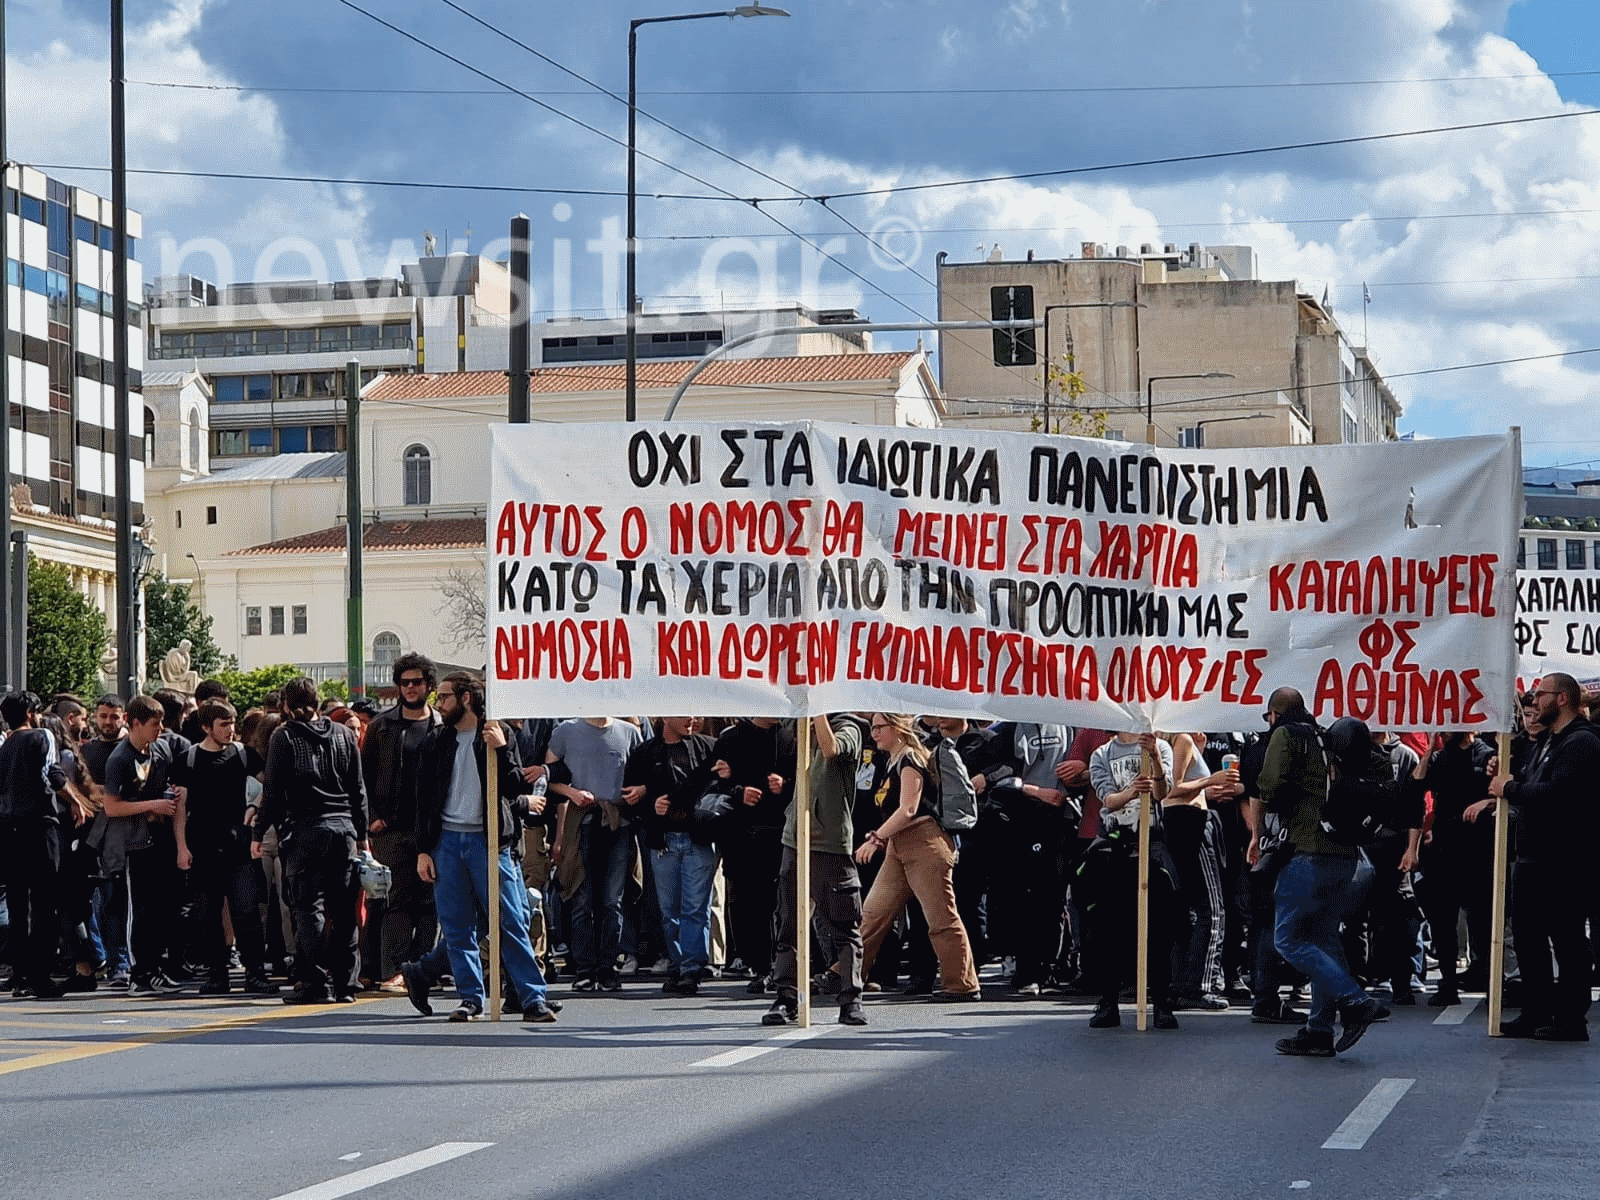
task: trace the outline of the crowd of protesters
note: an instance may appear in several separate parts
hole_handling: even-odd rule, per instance
[[[1156,1029],[1178,1029],[1180,1011],[1245,1008],[1255,1023],[1300,1027],[1276,1046],[1284,1054],[1332,1058],[1400,1004],[1454,1005],[1489,984],[1495,797],[1504,792],[1515,818],[1512,851],[1507,1035],[1584,1041],[1600,924],[1597,890],[1581,866],[1594,841],[1600,742],[1575,681],[1553,674],[1525,697],[1506,777],[1488,739],[1379,732],[1347,717],[1322,730],[1289,687],[1272,694],[1261,732],[1157,735],[869,713],[813,717],[811,777],[799,790],[796,722],[671,716],[488,721],[481,680],[409,653],[394,664],[392,707],[324,701],[304,678],[241,715],[219,681],[127,700],[7,694],[0,702],[0,967],[18,999],[119,988],[139,997],[277,996],[295,1005],[351,1002],[363,991],[404,995],[425,1016],[441,986],[454,990],[453,1021],[483,1014],[489,971],[500,970],[506,1005],[536,1024],[556,1021],[555,985],[577,994],[646,986],[689,997],[713,980],[742,980],[734,995],[761,998],[763,1025],[796,1021],[801,988],[838,1005],[841,1024],[866,1025],[864,998],[897,994],[965,1004],[996,990],[1093,1002],[1092,1028],[1116,1027],[1134,986],[1139,823],[1151,823],[1147,993]],[[810,904],[797,908],[796,794],[810,798]],[[484,955],[490,887],[499,898],[501,962]],[[815,976],[799,979],[797,942],[810,937]],[[1354,835],[1339,822],[1347,811],[1363,815]],[[490,880],[488,837],[499,847]]]

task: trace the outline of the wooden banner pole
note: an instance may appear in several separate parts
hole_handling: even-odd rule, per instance
[[[500,957],[499,835],[499,765],[497,752],[486,747],[485,762],[486,796],[485,829],[488,865],[486,892],[489,948],[487,961],[483,965],[487,986],[491,1022],[500,1022],[502,1013]]]
[[[811,976],[811,925],[810,900],[812,825],[811,786],[811,721],[808,714],[802,713],[797,722],[797,764],[792,801],[796,806],[795,839],[796,843],[795,924],[799,1028],[809,1028],[811,1024],[810,980]]]
[[[1148,1029],[1149,917],[1151,794],[1141,792],[1137,800],[1139,807],[1138,834],[1138,863],[1136,965],[1135,975],[1136,1029],[1141,1032]],[[1152,778],[1155,767],[1153,754],[1142,750],[1140,772],[1144,778]]]
[[[1488,1034],[1493,1038],[1501,1035],[1505,949],[1505,937],[1510,807],[1503,794],[1495,803],[1494,856],[1490,918],[1491,928],[1488,997]],[[1510,733],[1503,733],[1498,736],[1499,780],[1509,779],[1511,740]]]

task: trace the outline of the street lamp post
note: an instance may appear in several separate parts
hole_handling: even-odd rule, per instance
[[[1155,445],[1155,428],[1153,418],[1153,390],[1155,383],[1163,381],[1212,379],[1233,379],[1233,374],[1226,372],[1207,372],[1203,373],[1180,374],[1152,376],[1147,380],[1147,402],[1146,406],[1147,420],[1147,444]]]
[[[785,9],[749,3],[726,10],[634,19],[629,24],[629,74],[628,97],[626,234],[626,320],[625,419],[631,422],[637,420],[637,330],[639,307],[637,288],[636,153],[637,95],[637,31],[643,25],[727,17],[790,16]]]
[[[1113,309],[1139,307],[1134,301],[1115,301],[1111,302],[1089,302],[1056,304],[1044,306],[1041,314],[1042,326],[1043,384],[1042,403],[1044,432],[1050,433],[1050,328],[1049,315],[1055,311],[1089,308]],[[1070,325],[1067,329],[1068,336],[1069,354],[1072,353]]]
[[[1204,448],[1204,427],[1211,424],[1271,418],[1272,414],[1265,412],[1258,412],[1248,414],[1216,418],[1207,418],[1196,421],[1195,428],[1201,431],[1201,435],[1198,445],[1194,448]]]

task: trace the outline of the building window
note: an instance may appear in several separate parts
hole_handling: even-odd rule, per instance
[[[1537,564],[1539,570],[1555,570],[1557,566],[1557,541],[1552,538],[1539,538],[1537,542]]]
[[[1205,444],[1203,424],[1190,427],[1184,427],[1179,429],[1179,446],[1185,448],[1204,448]]]
[[[1526,569],[1527,552],[1526,539],[1519,538],[1518,543],[1516,561],[1516,565],[1517,569]],[[1597,566],[1600,566],[1600,559],[1597,559]]]
[[[380,676],[387,677],[391,672],[394,663],[401,655],[401,642],[397,634],[389,632],[377,634],[373,642],[373,658]]]
[[[1581,570],[1587,567],[1587,542],[1576,539],[1567,539],[1566,544],[1566,567],[1570,570]]]
[[[175,529],[182,529],[182,514],[181,510],[175,510],[174,517]]]
[[[292,633],[296,635],[305,635],[308,631],[308,608],[304,605],[296,605],[291,608]]]
[[[285,610],[283,606],[272,606],[269,610],[269,627],[271,635],[278,636],[285,634]]]
[[[154,412],[148,408],[144,408],[144,443],[143,450],[145,467],[154,466],[156,438],[156,421]]]
[[[260,636],[262,632],[262,619],[261,608],[257,606],[250,606],[245,609],[245,636]]]
[[[207,506],[206,513],[206,524],[215,526],[218,522],[218,511],[216,506]]]
[[[266,428],[253,428],[247,431],[247,453],[251,455],[273,455],[273,431],[271,427]]]
[[[287,426],[278,428],[279,448],[279,453],[301,453],[306,452],[308,445],[308,429],[304,426]]]
[[[201,469],[202,447],[199,413],[191,413],[189,425],[189,468],[197,473]]]
[[[404,505],[426,505],[431,503],[431,457],[427,449],[420,445],[413,445],[406,450],[404,456]]]
[[[311,451],[316,452],[333,452],[339,450],[339,437],[340,427],[332,425],[311,426]]]
[[[245,430],[213,430],[213,456],[220,458],[239,456],[245,454]]]

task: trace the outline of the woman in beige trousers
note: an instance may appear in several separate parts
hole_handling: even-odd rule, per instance
[[[958,914],[952,878],[956,857],[955,841],[937,821],[938,782],[910,716],[874,713],[870,728],[874,744],[888,756],[891,813],[856,852],[857,861],[865,865],[882,849],[886,859],[864,903],[861,932],[863,943],[862,976],[870,971],[890,926],[913,894],[918,899],[928,922],[930,940],[939,960],[942,988],[934,999],[968,1001],[982,998],[968,937]]]

